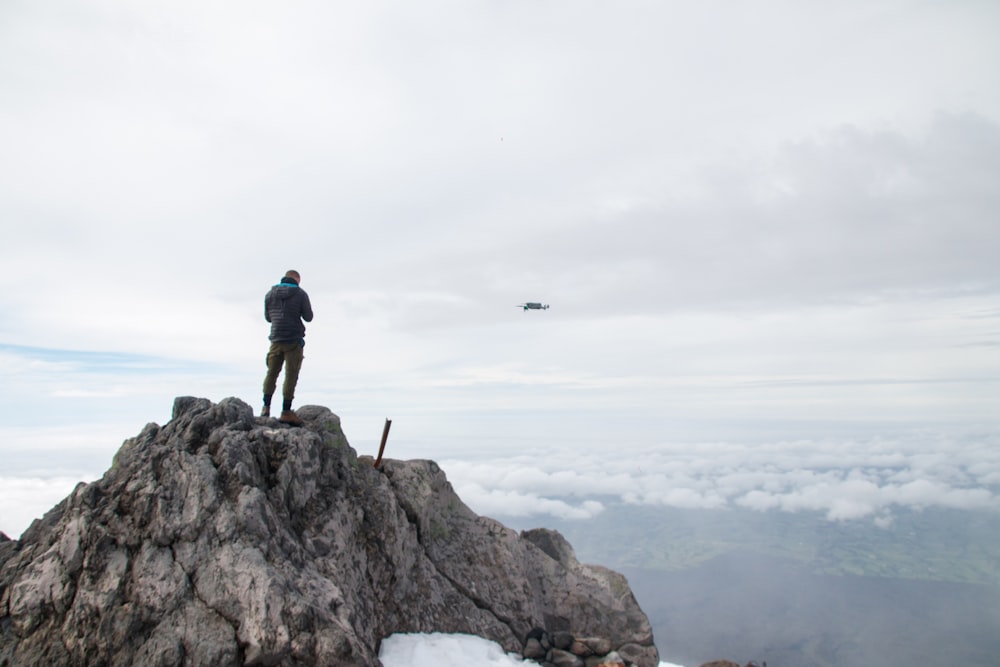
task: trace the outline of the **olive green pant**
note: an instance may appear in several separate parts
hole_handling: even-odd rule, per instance
[[[265,396],[271,396],[275,391],[278,377],[284,365],[283,399],[289,405],[294,397],[294,393],[304,356],[302,343],[298,341],[292,342],[272,342],[268,351],[266,359],[267,371],[263,386],[263,392]]]

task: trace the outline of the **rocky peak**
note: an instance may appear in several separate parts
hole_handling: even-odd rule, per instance
[[[580,564],[567,541],[554,531],[536,530],[519,534],[465,507],[435,462],[385,460],[379,470],[349,447],[337,416],[324,407],[306,406],[297,411],[306,424],[298,429],[254,416],[250,406],[233,397],[214,404],[205,398],[176,398],[171,420],[162,427],[152,423],[122,445],[110,470],[97,482],[82,485],[14,541],[0,535],[0,665],[377,665],[381,639],[401,632],[446,632],[475,634],[537,660],[564,665],[599,664],[605,652],[620,664],[654,667],[659,663],[650,626],[623,576],[604,568]]]

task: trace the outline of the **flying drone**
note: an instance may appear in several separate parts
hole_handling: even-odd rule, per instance
[[[549,305],[536,302],[525,302],[527,303],[518,304],[517,307],[521,307],[524,311],[531,310],[544,310],[549,308]]]

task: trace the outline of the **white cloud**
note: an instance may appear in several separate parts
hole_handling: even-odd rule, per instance
[[[517,517],[549,515],[564,519],[585,519],[593,517],[602,512],[604,507],[600,501],[588,500],[574,504],[558,499],[551,498],[531,492],[525,493],[511,490],[487,489],[478,484],[463,482],[454,485],[457,494],[478,513],[490,516],[499,515]]]
[[[0,530],[15,540],[36,519],[40,518],[68,495],[83,480],[71,477],[39,478],[0,476]]]
[[[612,459],[597,453],[593,447],[574,453],[562,447],[539,448],[530,456],[442,461],[442,466],[473,509],[509,516],[546,513],[570,519],[565,499],[606,501],[617,500],[629,503],[705,509],[739,506],[761,511],[818,512],[835,521],[869,519],[888,526],[896,509],[920,510],[929,507],[1000,511],[1000,499],[994,481],[1000,462],[995,449],[1000,432],[948,437],[935,433],[904,433],[891,440],[886,438],[797,442],[754,442],[662,443],[652,446],[618,446]]]

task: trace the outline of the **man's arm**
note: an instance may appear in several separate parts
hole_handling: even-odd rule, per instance
[[[310,300],[307,293],[303,291],[302,295],[301,316],[304,321],[311,322],[313,318],[313,313]]]

